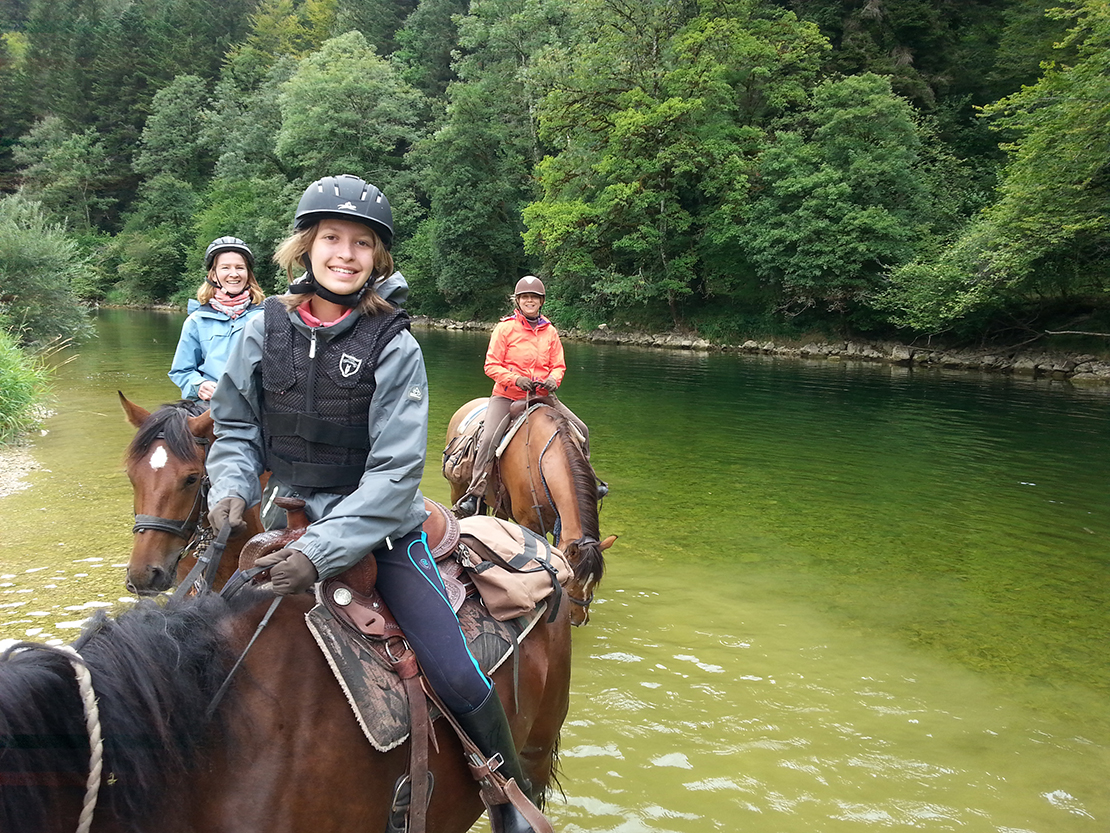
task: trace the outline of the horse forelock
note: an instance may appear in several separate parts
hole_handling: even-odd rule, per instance
[[[149,418],[138,428],[128,448],[126,455],[126,465],[131,465],[143,459],[155,441],[163,440],[172,455],[179,459],[187,461],[192,459],[196,451],[195,437],[190,430],[187,421],[189,417],[197,416],[207,410],[207,406],[191,400],[181,400],[177,402],[165,404],[151,414]]]
[[[601,580],[605,567],[604,556],[599,541],[595,537],[579,539],[567,543],[567,550],[573,545],[577,556],[571,559],[575,579],[582,584],[590,580],[595,583]]]
[[[227,672],[230,652],[220,624],[244,605],[258,603],[257,594],[247,594],[233,606],[213,594],[164,604],[147,599],[113,619],[99,613],[74,645],[90,671],[98,708],[104,747],[104,771],[115,776],[110,790],[102,790],[97,812],[114,814],[127,829],[165,810],[176,777],[194,767],[203,743],[219,726],[206,718],[206,711]],[[65,785],[82,788],[88,771],[90,750],[82,706],[70,655],[44,645],[0,658],[0,737],[21,735],[46,741],[15,754],[8,750],[0,758],[0,780],[14,767],[21,771],[65,774]],[[16,790],[0,789],[0,822],[18,813],[31,813],[42,819],[55,801],[45,786],[31,779],[38,789]],[[25,821],[18,829],[35,830],[36,826]]]

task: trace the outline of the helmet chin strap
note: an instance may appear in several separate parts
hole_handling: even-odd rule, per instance
[[[305,253],[300,260],[306,269],[306,279],[297,282],[289,286],[289,293],[300,294],[314,293],[325,300],[351,309],[357,306],[365,294],[369,285],[369,281],[354,293],[340,294],[333,292],[319,284],[313,272],[309,255]]]

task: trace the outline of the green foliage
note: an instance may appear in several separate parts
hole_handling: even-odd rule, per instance
[[[319,177],[331,174],[356,172],[382,189],[393,202],[395,189],[389,188],[398,178],[405,152],[418,137],[423,105],[422,97],[401,79],[388,62],[378,56],[359,32],[351,32],[327,41],[319,50],[304,58],[291,78],[283,85],[279,100],[283,120],[275,142],[276,154],[289,171],[305,185]]]
[[[1062,47],[1076,51],[1074,65],[1048,65],[1040,81],[984,110],[997,128],[1017,137],[1005,147],[1011,155],[993,204],[931,263],[915,263],[894,273],[891,287],[881,300],[897,320],[921,329],[938,330],[983,310],[1022,307],[1040,299],[1092,298],[1104,302],[1110,279],[1105,253],[1110,243],[1110,220],[1106,209],[1110,196],[1110,32],[1110,12],[1101,0],[1087,0],[1068,16],[1075,22]]]
[[[111,248],[117,262],[113,287],[116,297],[131,302],[164,301],[171,297],[178,287],[192,240],[190,226],[199,201],[192,185],[163,172],[144,184],[133,209],[127,217],[123,228],[112,241]]]
[[[0,328],[7,330],[22,346],[43,345],[58,339],[78,339],[90,335],[91,329],[86,314],[72,291],[72,284],[89,266],[76,244],[61,228],[50,223],[41,204],[17,194],[0,198]]]
[[[194,187],[200,186],[211,171],[213,161],[206,153],[201,140],[207,96],[206,86],[203,80],[195,76],[183,75],[177,77],[154,96],[153,109],[142,132],[142,148],[135,157],[133,168],[139,174],[149,178],[160,175],[173,177]]]
[[[69,132],[58,117],[48,117],[39,122],[16,146],[13,153],[14,160],[21,168],[20,173],[27,196],[42,202],[55,220],[82,229],[91,228],[96,217],[113,202],[102,194],[109,178],[109,160],[105,149],[93,127],[77,134]]]
[[[779,132],[758,158],[752,176],[757,186],[747,213],[744,244],[761,279],[782,287],[784,303],[805,308],[819,302],[836,311],[847,311],[877,288],[885,269],[911,260],[924,227],[925,189],[915,167],[919,143],[910,106],[892,94],[889,81],[873,74],[820,83],[813,91],[812,105],[798,117],[799,129]]]
[[[682,300],[702,285],[702,274],[721,276],[748,268],[737,247],[742,230],[737,226],[746,200],[746,168],[764,142],[767,122],[797,106],[814,80],[826,46],[814,27],[787,14],[771,13],[755,2],[706,2],[699,11],[685,4],[657,0],[633,8],[601,0],[583,6],[575,45],[549,62],[549,91],[540,108],[541,135],[558,149],[536,169],[545,195],[524,210],[527,250],[544,255],[544,266],[568,301],[614,308],[663,302],[677,324]]]
[[[12,442],[37,424],[36,409],[48,391],[49,374],[41,359],[20,348],[15,338],[4,330],[0,328],[0,446]]]
[[[280,177],[243,179],[220,179],[213,182],[203,199],[203,206],[196,213],[186,262],[187,267],[178,286],[180,298],[194,297],[197,289],[204,276],[203,251],[214,238],[230,234],[246,241],[255,255],[255,275],[266,294],[285,291],[286,281],[284,274],[279,274],[271,259],[275,248],[291,229],[293,212],[301,192]]]

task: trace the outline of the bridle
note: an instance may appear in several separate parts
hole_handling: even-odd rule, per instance
[[[185,519],[176,520],[154,515],[136,514],[132,533],[137,534],[148,530],[165,532],[181,538],[189,544],[182,552],[182,556],[206,542],[194,537],[201,520],[210,488],[210,481],[206,471],[206,458],[210,441],[205,437],[195,437],[194,442],[204,448],[204,457],[202,461],[202,474],[194,501]],[[164,439],[164,434],[160,432],[154,439]]]
[[[547,503],[555,509],[555,502],[543,473],[543,458],[560,432],[557,427],[545,444],[538,457],[539,478]],[[525,455],[529,484],[533,502],[533,508],[545,537],[547,532],[543,519],[542,507],[539,503],[534,477],[531,468],[530,454]],[[566,591],[566,597],[571,603],[587,609],[595,597],[592,588],[585,598],[576,598]],[[525,446],[529,448],[531,440],[529,416],[532,404],[528,401],[524,414]],[[556,509],[555,527],[552,532],[556,546],[559,546],[561,527],[561,520]],[[580,545],[600,542],[595,538],[586,536],[571,542]],[[527,399],[531,400],[530,393]]]

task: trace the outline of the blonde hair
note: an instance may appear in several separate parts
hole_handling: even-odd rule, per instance
[[[213,265],[207,273],[207,280],[201,284],[197,291],[196,296],[199,302],[203,305],[209,303],[218,290],[217,286],[212,285],[211,281],[216,281],[216,262],[220,256],[218,254],[213,260]],[[247,284],[247,290],[250,295],[251,304],[261,304],[265,299],[265,295],[257,281],[250,262],[244,257],[247,268],[248,279]]]
[[[392,310],[394,305],[379,295],[374,286],[378,279],[392,274],[395,268],[392,255],[382,242],[380,237],[371,227],[366,226],[374,241],[374,257],[372,274],[366,285],[367,290],[356,308],[358,312],[368,315],[375,315]],[[309,253],[316,237],[319,226],[318,222],[289,236],[277,247],[273,260],[285,271],[289,284],[305,270],[302,258]],[[314,297],[315,293],[296,294],[287,293],[277,297],[287,309],[292,310]]]

